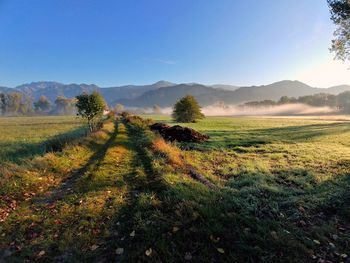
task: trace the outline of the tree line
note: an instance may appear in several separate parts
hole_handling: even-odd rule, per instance
[[[335,108],[340,112],[345,113],[350,113],[350,91],[346,91],[338,95],[335,95],[323,93],[312,95],[302,96],[297,98],[285,96],[281,97],[278,101],[269,100],[255,101],[245,103],[239,106],[244,107],[258,107],[275,106],[287,104],[294,104],[298,103],[316,107],[322,107],[326,106],[330,107]]]
[[[50,101],[46,96],[40,96],[38,100],[34,102],[31,97],[25,94],[17,92],[11,92],[9,93],[0,93],[0,115],[5,116],[10,116],[33,115],[72,115],[76,113],[75,104],[77,99],[73,98],[67,98],[63,96],[58,96],[54,102]]]

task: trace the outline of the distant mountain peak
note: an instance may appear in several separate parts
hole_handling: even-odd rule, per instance
[[[159,81],[151,85],[153,85],[158,87],[162,87],[173,86],[177,84],[168,81],[162,80]]]

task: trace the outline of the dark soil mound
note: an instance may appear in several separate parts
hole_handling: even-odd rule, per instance
[[[178,125],[172,127],[166,124],[160,123],[156,123],[152,125],[151,124],[150,128],[152,131],[156,131],[160,133],[162,137],[166,139],[171,141],[188,142],[203,142],[208,140],[209,136],[202,134],[198,132],[193,129],[187,127],[183,127]]]
[[[163,137],[163,131],[167,130],[168,129],[172,127],[168,125],[163,123],[155,123],[151,125],[150,128],[152,131],[156,131],[159,132]]]

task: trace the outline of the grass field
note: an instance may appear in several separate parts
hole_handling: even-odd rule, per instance
[[[19,262],[27,261],[60,262],[271,262],[349,262],[350,252],[350,123],[341,121],[298,119],[232,118],[212,117],[188,126],[210,135],[210,141],[200,144],[165,143],[158,135],[151,132],[142,121],[120,122],[108,121],[102,130],[67,146],[60,152],[54,152],[35,157],[24,163],[8,163],[0,168],[0,209],[1,213],[0,238],[0,261]],[[187,167],[192,167],[208,181],[210,185],[191,177]],[[152,118],[173,124],[167,116],[152,116]],[[52,129],[51,135],[58,133],[58,129]]]
[[[75,137],[81,135],[84,131],[81,120],[77,119],[76,117],[58,116],[43,116],[39,117],[4,117],[0,118],[0,162],[9,161],[19,161],[24,158],[32,157],[36,154],[43,154],[45,146],[45,142],[55,136],[64,134],[68,137]]]

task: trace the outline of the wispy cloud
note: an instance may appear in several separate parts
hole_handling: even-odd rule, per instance
[[[170,59],[158,58],[153,58],[145,57],[140,60],[145,62],[152,63],[158,63],[166,65],[174,65],[179,63],[179,61]]]
[[[177,61],[173,60],[163,59],[155,59],[154,61],[164,64],[170,65],[174,65],[177,64]]]

